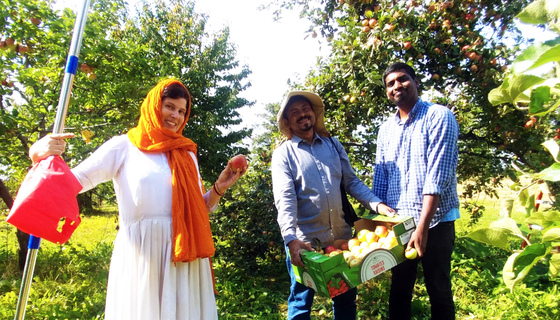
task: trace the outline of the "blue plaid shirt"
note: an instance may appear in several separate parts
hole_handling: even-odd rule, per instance
[[[439,206],[431,222],[430,227],[436,226],[448,212],[456,213],[459,206],[456,172],[458,156],[457,142],[459,133],[459,127],[453,114],[447,107],[418,100],[406,120],[402,122],[398,112],[381,126],[378,136],[375,170],[372,190],[389,206],[394,208],[400,215],[413,216],[417,224],[421,215],[423,195],[440,195],[440,201]]]

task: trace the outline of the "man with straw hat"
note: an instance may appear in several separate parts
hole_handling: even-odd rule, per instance
[[[369,210],[378,210],[381,214],[394,215],[395,211],[384,204],[373,193],[356,175],[349,162],[348,156],[338,139],[331,138],[324,125],[324,105],[321,98],[313,92],[291,91],[281,105],[277,118],[279,129],[288,139],[273,152],[272,163],[272,175],[275,204],[278,211],[278,221],[287,251],[287,266],[291,279],[291,290],[288,302],[288,319],[310,319],[311,307],[314,295],[314,290],[296,282],[292,265],[305,267],[299,255],[301,250],[312,250],[309,244],[315,238],[319,239],[323,247],[333,244],[336,239],[349,239],[353,236],[351,226],[345,222],[342,202],[341,185],[352,196]],[[356,318],[356,288],[333,298],[333,312],[335,320]]]

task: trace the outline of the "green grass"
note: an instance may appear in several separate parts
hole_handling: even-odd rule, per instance
[[[105,292],[112,243],[117,231],[116,212],[107,212],[96,215],[85,217],[70,241],[61,246],[44,241],[39,252],[25,319],[103,319]],[[560,319],[558,312],[560,300],[558,292],[558,281],[549,279],[538,267],[512,295],[501,280],[501,270],[510,252],[484,246],[464,238],[470,231],[486,226],[499,217],[500,205],[496,200],[484,199],[478,203],[485,206],[485,212],[476,227],[468,227],[468,214],[462,210],[462,217],[457,223],[457,243],[453,258],[453,285],[458,319]],[[289,286],[289,280],[282,260],[259,261],[257,270],[246,270],[243,265],[234,265],[222,260],[214,260],[217,293],[217,301],[220,319],[285,319]],[[22,275],[17,270],[17,243],[14,229],[4,222],[0,228],[0,319],[13,319]],[[358,287],[358,319],[386,319],[388,312],[388,298],[391,273],[387,272]],[[429,319],[429,300],[421,277],[415,288],[413,307],[414,319]],[[313,308],[312,319],[332,319],[331,300],[317,296]],[[523,218],[523,212],[516,207],[514,217]]]

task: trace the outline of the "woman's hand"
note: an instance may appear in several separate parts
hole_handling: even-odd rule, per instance
[[[35,142],[29,149],[29,156],[34,164],[45,158],[52,155],[61,155],[65,149],[66,143],[63,139],[73,138],[75,135],[72,133],[63,133],[59,134],[54,134],[48,135]]]
[[[216,182],[216,186],[222,194],[238,180],[241,176],[245,174],[248,169],[248,166],[243,167],[242,169],[238,169],[235,171],[233,171],[230,160],[225,169],[221,173]]]

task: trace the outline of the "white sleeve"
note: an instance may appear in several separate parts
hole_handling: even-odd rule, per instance
[[[111,139],[102,145],[89,157],[77,166],[71,170],[73,173],[80,182],[83,188],[80,193],[86,192],[99,184],[113,179],[118,172],[126,156],[129,141],[127,135],[121,135]]]

